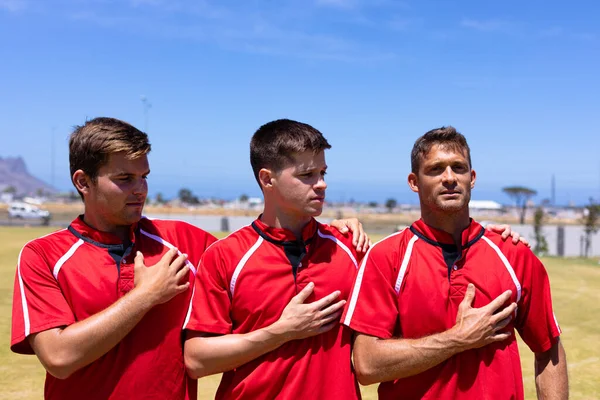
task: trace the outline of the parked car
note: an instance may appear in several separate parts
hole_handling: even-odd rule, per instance
[[[26,203],[12,203],[9,205],[8,212],[9,218],[34,220],[37,219],[41,220],[43,225],[48,225],[50,221],[51,217],[50,212],[46,210],[43,210],[36,206]]]

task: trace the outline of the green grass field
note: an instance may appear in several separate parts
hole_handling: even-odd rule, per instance
[[[600,266],[596,260],[544,258],[543,260],[548,270],[552,286],[555,311],[563,330],[562,340],[567,352],[571,395],[571,399],[600,399],[600,326]],[[0,228],[0,343],[0,399],[42,399],[43,392],[44,370],[34,356],[24,356],[11,353],[9,348],[10,336],[12,295],[16,263],[20,249],[28,240],[52,231],[48,228]],[[523,369],[526,398],[535,399],[535,388],[533,374],[533,358],[531,353],[525,346],[520,346]],[[213,399],[219,377],[210,377],[199,380],[199,399]],[[363,396],[367,400],[376,399],[376,386],[362,388]]]

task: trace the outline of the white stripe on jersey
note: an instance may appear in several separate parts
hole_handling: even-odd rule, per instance
[[[348,255],[356,268],[358,269],[358,264],[355,257],[354,256],[349,248],[343,243],[334,236],[332,235],[328,235],[323,233],[319,230],[317,230],[319,236],[333,241],[345,251]]]
[[[348,310],[345,318],[343,324],[348,326],[350,323],[355,309],[359,294],[366,264],[367,261],[373,248],[380,243],[403,232],[403,230],[390,235],[376,243],[369,249],[361,263],[354,285],[350,301],[348,305]]]
[[[230,291],[232,298],[234,293],[236,282],[240,273],[243,268],[245,264],[251,256],[260,246],[264,240],[260,235],[255,244],[247,251],[239,262],[235,269],[231,279],[230,286]]]
[[[414,243],[418,240],[418,236],[414,235],[410,240],[407,246],[399,272],[396,282],[395,286],[395,290],[397,294],[399,294],[402,282],[404,278],[409,261],[411,256]]]

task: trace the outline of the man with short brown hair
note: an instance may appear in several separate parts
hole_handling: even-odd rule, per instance
[[[310,125],[286,119],[266,123],[253,134],[250,146],[250,158],[255,177],[264,195],[264,211],[250,226],[244,227],[211,246],[202,259],[189,319],[186,325],[185,360],[189,375],[197,377],[224,372],[216,399],[358,399],[360,394],[351,365],[351,331],[339,324],[339,318],[350,290],[361,254],[355,252],[350,237],[314,219],[322,213],[327,185],[324,180],[326,171],[325,151],[331,147],[321,133]],[[302,304],[317,314],[315,319],[308,313],[294,316],[292,312]]]
[[[379,399],[523,399],[523,384],[515,330],[535,354],[535,379],[539,397],[543,399],[567,399],[568,393],[565,352],[560,341],[560,330],[553,313],[548,276],[542,264],[525,245],[505,243],[498,234],[486,230],[470,218],[468,205],[476,174],[471,165],[470,150],[465,138],[452,127],[443,127],[428,132],[416,141],[411,154],[412,171],[407,178],[410,188],[419,195],[422,218],[403,231],[392,235],[373,245],[363,260],[342,321],[357,333],[354,345],[354,360],[358,378],[362,384],[379,383]]]
[[[72,182],[84,201],[84,214],[78,217],[65,229],[27,243],[19,255],[14,293],[11,350],[26,354],[35,353],[47,371],[44,394],[47,399],[169,398],[179,399],[196,397],[195,381],[187,379],[182,361],[181,328],[187,311],[196,265],[205,249],[216,240],[213,236],[184,222],[151,220],[141,217],[148,190],[146,179],[150,172],[147,155],[151,148],[147,135],[129,124],[112,118],[96,118],[75,129],[68,141]],[[155,265],[147,268],[143,261]]]

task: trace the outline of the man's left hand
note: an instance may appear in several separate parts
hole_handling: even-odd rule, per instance
[[[339,230],[343,234],[352,233],[353,237],[352,242],[355,248],[358,253],[365,253],[369,248],[372,244],[368,236],[365,232],[362,225],[357,218],[348,218],[346,219],[337,219],[332,221],[330,225],[334,227]]]
[[[521,242],[528,247],[531,247],[530,243],[523,237],[517,232],[513,232],[510,225],[502,224],[498,225],[494,224],[488,224],[485,228],[489,230],[496,233],[501,234],[502,239],[505,240],[510,236],[512,239],[513,244],[517,244]]]

